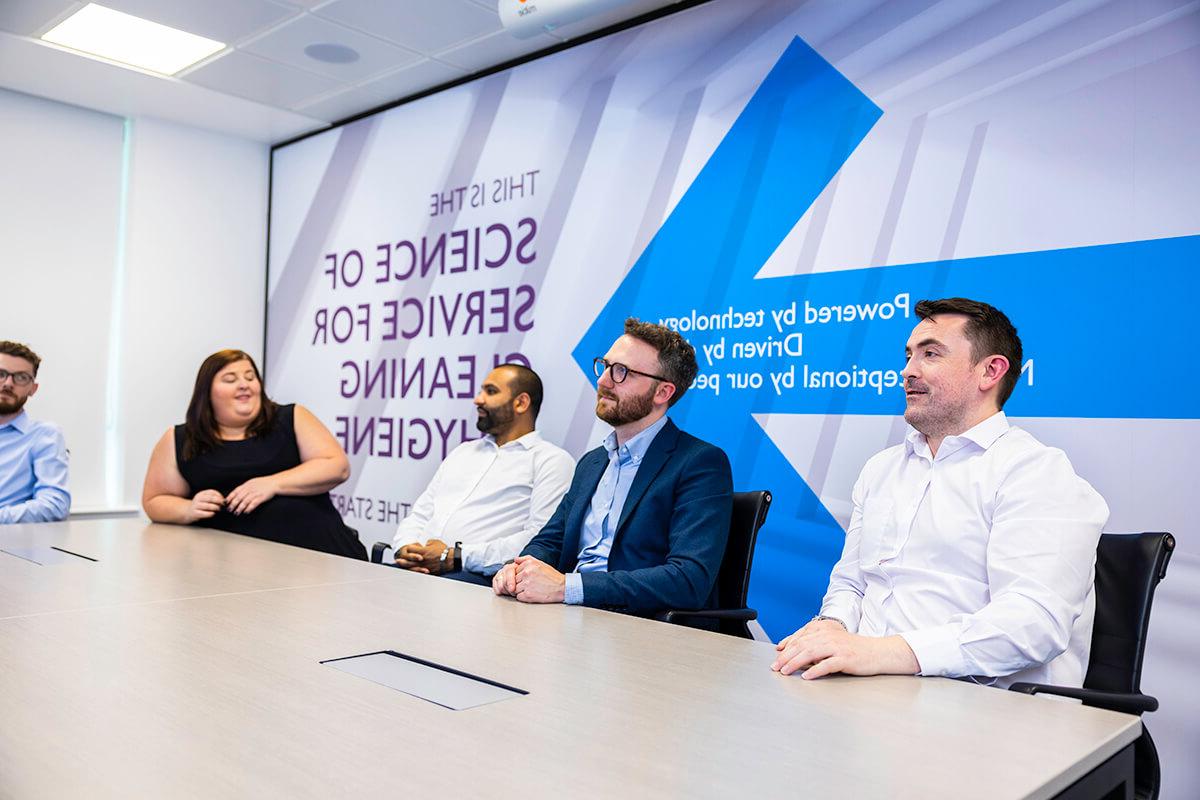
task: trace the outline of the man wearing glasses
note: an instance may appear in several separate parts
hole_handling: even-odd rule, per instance
[[[65,519],[71,505],[68,488],[68,454],[62,432],[55,424],[31,420],[23,409],[24,404],[37,390],[36,376],[41,360],[28,346],[10,341],[0,341],[0,524],[55,521]]]
[[[524,602],[581,604],[646,615],[669,608],[693,609],[711,606],[717,572],[724,553],[732,509],[732,475],[727,457],[720,449],[679,430],[666,415],[694,380],[698,370],[693,347],[674,330],[629,318],[624,333],[594,365],[598,376],[596,415],[615,428],[601,446],[584,455],[576,468],[571,486],[548,523],[513,562],[503,567],[493,578],[493,591]]]

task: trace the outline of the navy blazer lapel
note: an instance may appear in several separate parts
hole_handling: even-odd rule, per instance
[[[579,542],[582,526],[600,480],[608,463],[607,452],[603,446],[585,454],[578,467],[581,472],[579,485],[581,490],[577,501],[570,510],[565,529],[562,549],[560,555],[560,571],[573,571],[579,556]]]
[[[640,465],[623,506],[620,520],[614,536],[614,545],[630,516],[651,484],[666,464],[680,437],[680,431],[669,418],[666,423],[653,440]]]

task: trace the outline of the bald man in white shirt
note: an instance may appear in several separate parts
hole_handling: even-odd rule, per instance
[[[485,436],[463,443],[448,455],[400,525],[393,540],[396,566],[491,586],[490,576],[519,553],[548,520],[568,488],[574,471],[574,461],[567,452],[540,437],[534,427],[543,399],[543,385],[536,373],[521,364],[501,364],[488,374],[474,400],[477,411],[477,427]]]
[[[1063,451],[1043,445],[1026,432],[1009,424],[1001,409],[1017,383],[1022,363],[1021,341],[1008,317],[988,304],[961,298],[919,302],[914,310],[921,320],[908,340],[903,374],[907,405],[904,417],[912,429],[904,442],[869,459],[854,488],[852,514],[842,556],[835,566],[819,615],[778,644],[773,670],[810,679],[837,672],[859,675],[914,674],[967,678],[1004,687],[1018,680],[1080,687],[1087,668],[1095,606],[1094,581],[1095,551],[1109,511],[1103,499],[1075,472]]]

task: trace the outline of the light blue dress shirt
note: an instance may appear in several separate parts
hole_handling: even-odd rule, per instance
[[[0,524],[65,520],[70,507],[70,495],[68,489],[68,453],[62,431],[52,423],[34,421],[23,411],[0,428]]]
[[[565,576],[564,604],[582,605],[584,598],[581,572],[607,571],[608,559],[624,505],[639,467],[651,443],[668,421],[666,415],[617,448],[615,430],[602,443],[608,454],[608,464],[600,480],[582,524],[579,541],[580,551],[575,571]]]

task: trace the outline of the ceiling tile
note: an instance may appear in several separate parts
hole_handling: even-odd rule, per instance
[[[148,116],[267,143],[280,141],[324,126],[324,122],[180,80],[163,78],[88,58],[29,39],[0,32],[0,83],[22,92],[117,115],[133,117]]]
[[[437,54],[438,59],[471,72],[475,72],[495,66],[506,61],[560,44],[559,40],[544,34],[524,39],[518,39],[503,30]]]
[[[39,35],[54,22],[57,22],[82,5],[71,0],[1,0],[0,5],[0,30],[27,36]]]
[[[386,39],[425,54],[430,54],[501,29],[498,15],[494,9],[490,12],[466,0],[438,0],[434,2],[410,2],[399,4],[392,0],[336,0],[316,11],[319,15]]]
[[[187,74],[183,80],[230,94],[285,108],[291,108],[317,96],[329,93],[342,85],[338,81],[254,56],[240,51],[232,51]]]
[[[420,92],[465,76],[465,71],[431,60],[425,60],[415,65],[393,72],[360,86],[387,101],[399,100]]]
[[[306,14],[245,45],[242,49],[260,56],[351,83],[415,62],[419,59],[418,55],[373,37],[326,20]],[[305,54],[305,48],[312,44],[334,44],[350,47],[359,54],[358,60],[348,63],[328,63],[316,60]]]
[[[205,0],[199,3],[188,0],[101,0],[101,4],[116,10],[229,44],[234,44],[260,32],[292,15],[299,14],[297,10],[264,0]]]
[[[309,101],[293,110],[306,116],[331,122],[336,122],[385,104],[381,98],[369,92],[358,89],[351,89]]]

